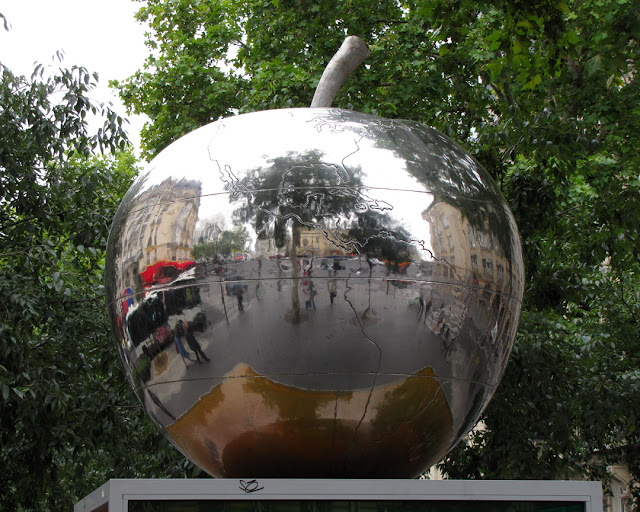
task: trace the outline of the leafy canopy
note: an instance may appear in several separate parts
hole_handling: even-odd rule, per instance
[[[110,339],[102,286],[106,239],[113,214],[137,171],[135,157],[127,149],[122,119],[110,109],[92,102],[88,97],[98,78],[82,68],[51,70],[38,66],[31,78],[17,76],[0,66],[0,510],[69,510],[74,503],[110,477],[184,474],[187,465],[172,453],[149,422],[138,413]],[[87,123],[91,115],[101,116],[104,124],[93,134]],[[117,151],[113,156],[96,156],[99,151]]]

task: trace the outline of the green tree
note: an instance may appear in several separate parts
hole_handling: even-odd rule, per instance
[[[465,145],[496,179],[507,198],[520,226],[528,282],[520,330],[506,375],[483,418],[486,428],[474,434],[474,443],[462,443],[441,464],[451,477],[518,478],[551,478],[584,475],[604,479],[607,463],[628,462],[636,479],[640,479],[638,419],[640,415],[640,334],[639,330],[640,214],[640,95],[638,74],[640,11],[636,1],[575,0],[508,2],[500,0],[366,1],[249,0],[220,3],[203,0],[147,0],[137,15],[151,26],[149,45],[155,51],[143,70],[119,85],[122,97],[132,111],[148,114],[151,119],[142,136],[147,154],[155,154],[182,133],[220,117],[246,111],[308,106],[323,68],[347,34],[359,35],[370,45],[371,55],[340,91],[334,104],[368,113],[412,119],[434,126]]]
[[[246,228],[240,226],[231,231],[227,230],[221,232],[218,241],[218,251],[220,255],[228,256],[232,254],[232,252],[242,252],[245,250],[249,237]]]
[[[104,251],[112,216],[137,171],[135,157],[126,148],[121,118],[109,109],[92,103],[88,96],[98,78],[81,67],[50,72],[38,66],[31,78],[16,76],[3,66],[0,70],[0,496],[0,509],[22,511],[69,510],[74,503],[110,477],[155,474],[183,474],[186,466],[159,438],[157,431],[137,412],[110,338],[103,288]],[[92,113],[102,117],[105,124],[92,135],[87,120]],[[119,151],[113,156],[92,156],[101,150]]]

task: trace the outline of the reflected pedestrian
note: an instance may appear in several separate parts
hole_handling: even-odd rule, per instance
[[[308,296],[309,294],[309,299],[307,300],[305,305],[307,310],[311,309],[313,307],[314,310],[316,310],[315,301],[315,296],[317,293],[314,286],[312,281],[310,280],[309,279],[309,284],[307,290]]]
[[[433,300],[432,297],[432,293],[430,293],[429,298],[426,302],[421,293],[419,300],[418,320],[420,320],[422,315],[424,314],[424,319],[426,323],[428,313],[431,308]]]
[[[196,357],[198,363],[201,363],[200,356],[206,361],[209,362],[210,360],[202,350],[200,345],[194,335],[190,325],[186,322],[186,329],[183,328],[185,332],[185,336],[187,343],[191,350],[195,353]],[[182,319],[178,322],[182,325]]]
[[[332,305],[337,295],[337,284],[335,279],[330,279],[328,285],[330,296],[330,300]],[[335,271],[334,274],[335,276]]]
[[[185,358],[191,361],[195,361],[188,354],[184,347],[180,338],[177,333],[178,333],[178,323],[174,332],[174,342],[176,346],[176,352],[179,353],[186,367],[186,363]]]

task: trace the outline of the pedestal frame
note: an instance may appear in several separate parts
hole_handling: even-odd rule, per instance
[[[136,500],[210,500],[223,501],[260,500],[300,500],[305,501],[322,500],[357,501],[385,500],[394,501],[449,501],[453,502],[478,501],[517,502],[569,502],[584,503],[584,512],[602,512],[602,487],[600,482],[588,481],[458,480],[389,480],[259,479],[112,479],[75,504],[74,512],[129,512],[129,502]]]

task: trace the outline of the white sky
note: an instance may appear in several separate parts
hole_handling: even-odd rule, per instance
[[[139,117],[128,116],[115,91],[108,88],[108,81],[112,79],[124,79],[142,67],[149,52],[144,43],[144,35],[146,28],[134,19],[134,14],[143,4],[129,0],[0,0],[0,13],[4,14],[10,26],[8,33],[0,24],[0,61],[15,73],[30,76],[36,62],[56,68],[78,65],[100,74],[99,87],[90,96],[97,101],[113,103],[115,109],[122,117],[128,117],[131,123],[127,130],[135,147],[139,148],[139,131],[145,119]],[[64,61],[60,64],[54,56],[58,50],[64,52]]]

